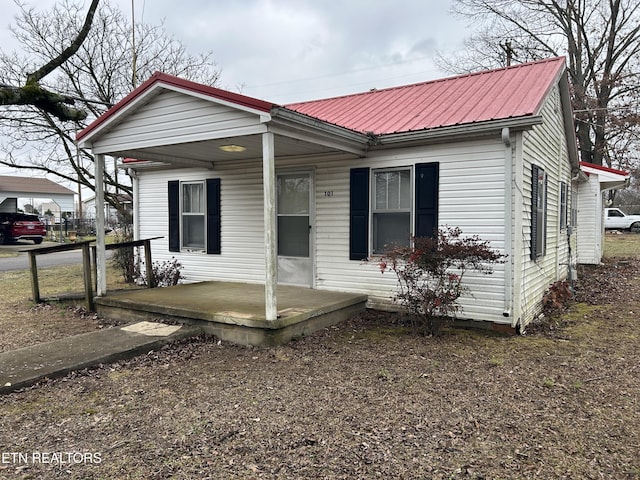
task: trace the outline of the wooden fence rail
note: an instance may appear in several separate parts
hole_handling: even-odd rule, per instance
[[[82,249],[84,292],[86,307],[89,311],[93,311],[95,307],[94,302],[94,290],[92,284],[92,273],[97,276],[96,253],[97,245],[91,245],[92,241],[81,241],[72,244],[68,244],[40,247],[28,250],[23,250],[20,252],[27,252],[29,256],[33,301],[39,303],[43,301],[40,294],[36,256],[40,255]],[[104,245],[106,250],[113,250],[123,248],[139,247],[144,246],[146,272],[146,281],[149,288],[153,287],[153,271],[151,257],[151,241],[163,237],[155,237],[146,239]],[[92,266],[92,260],[91,249],[93,252],[93,269]]]

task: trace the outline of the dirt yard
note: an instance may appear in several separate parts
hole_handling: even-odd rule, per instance
[[[78,479],[368,479],[372,478],[439,479],[640,479],[640,355],[638,327],[640,300],[639,260],[618,255],[600,267],[581,268],[576,303],[561,315],[549,317],[523,336],[501,336],[481,331],[450,329],[440,338],[414,337],[390,315],[370,313],[276,349],[243,348],[203,337],[167,347],[132,360],[77,373],[18,392],[0,397],[0,478],[35,479],[65,478]],[[56,307],[32,307],[25,297],[1,302],[10,315],[0,315],[3,350],[71,333],[62,327],[67,322],[80,332],[100,327],[97,320],[78,311]],[[0,291],[15,291],[16,274],[0,274]]]

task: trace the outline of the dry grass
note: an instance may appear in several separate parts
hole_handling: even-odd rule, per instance
[[[508,479],[586,478],[640,479],[640,354],[636,312],[640,311],[640,279],[632,269],[612,269],[610,263],[590,271],[615,278],[605,285],[621,284],[614,302],[597,305],[580,304],[567,311],[558,329],[520,337],[508,337],[468,330],[452,330],[440,338],[414,337],[385,314],[367,314],[278,348],[243,348],[200,337],[134,359],[76,374],[0,398],[0,450],[7,452],[99,452],[100,464],[0,464],[1,478],[141,479],[190,478],[237,479],[351,479],[355,478]],[[603,283],[596,274],[594,282],[583,280],[585,290],[597,288]],[[0,278],[0,287],[6,288],[11,279]],[[15,311],[25,319],[32,313]]]
[[[29,270],[0,272],[0,290],[2,294],[0,313],[0,325],[3,333],[0,337],[0,352],[6,351],[71,335],[88,332],[103,327],[94,314],[89,314],[81,308],[54,303],[37,305],[32,302],[31,281]],[[83,277],[81,264],[39,269],[38,274],[40,293],[43,298],[83,291]],[[107,273],[108,289],[126,288],[116,270],[109,268]]]
[[[622,233],[617,231],[612,233],[606,233],[604,244],[604,255],[609,258],[632,257],[640,257],[640,234],[634,233]]]

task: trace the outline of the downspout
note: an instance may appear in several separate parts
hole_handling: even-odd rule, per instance
[[[504,186],[504,213],[505,231],[504,252],[506,256],[504,271],[504,306],[503,315],[506,319],[512,316],[513,277],[513,245],[512,228],[513,194],[512,190],[513,168],[513,159],[510,132],[509,127],[504,127],[501,132],[501,136],[504,146],[505,163]]]
[[[574,261],[571,243],[571,238],[577,225],[572,224],[573,217],[572,213],[573,197],[573,184],[579,180],[581,172],[578,168],[576,175],[571,178],[570,190],[571,194],[567,201],[570,202],[569,212],[567,220],[567,231],[568,253],[568,278],[571,291],[575,292],[575,283],[577,279],[577,257],[576,259],[574,268]]]
[[[134,168],[128,168],[127,173],[132,180],[132,185],[133,219],[133,240],[140,240],[139,209],[139,194],[139,181],[137,173]]]
[[[555,280],[560,281],[560,262],[561,234],[562,236],[560,221],[560,215],[558,212],[558,220],[556,232],[557,235],[555,261]],[[562,138],[559,134],[558,139],[558,166],[557,170],[558,196],[558,205],[560,205],[560,183],[562,178],[563,156],[563,145]],[[570,246],[569,248],[567,264],[571,264],[570,251]],[[570,244],[570,237],[567,229],[567,238]],[[568,203],[568,197],[564,200]],[[569,223],[567,218],[567,225]],[[567,191],[567,197],[569,196]]]

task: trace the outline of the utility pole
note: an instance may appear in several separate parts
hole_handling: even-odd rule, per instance
[[[515,53],[516,53],[512,46],[511,40],[507,40],[503,43],[499,44],[505,53],[506,57],[506,65],[507,67],[511,66],[512,60],[515,56],[516,57]]]
[[[135,17],[134,4],[134,0],[131,0],[132,22],[132,81],[132,85],[135,90],[137,83],[137,57],[135,41]]]

